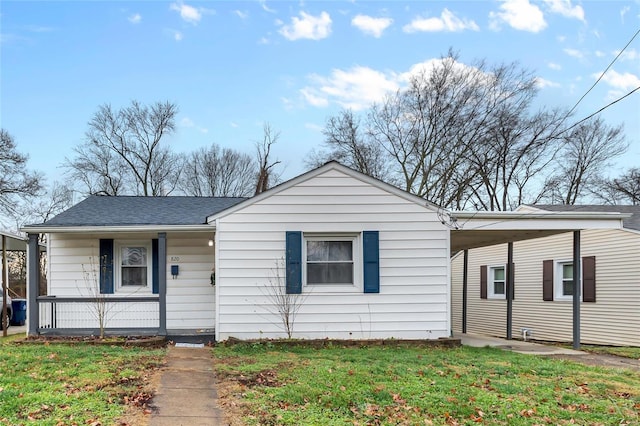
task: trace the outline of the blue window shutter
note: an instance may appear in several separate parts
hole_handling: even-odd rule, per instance
[[[114,260],[113,251],[113,239],[100,239],[99,247],[100,253],[99,263],[100,289],[100,294],[114,294],[114,285],[113,264]]]
[[[286,231],[286,294],[300,294],[302,289],[302,233],[299,231]]]
[[[153,294],[159,294],[159,268],[158,245],[158,239],[152,239],[152,288]]]
[[[364,293],[380,293],[379,260],[379,231],[363,231],[363,254],[364,276]]]

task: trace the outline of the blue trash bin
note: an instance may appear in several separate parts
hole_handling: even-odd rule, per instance
[[[27,303],[26,299],[12,299],[12,309],[13,313],[12,314],[11,325],[21,326],[26,324]]]

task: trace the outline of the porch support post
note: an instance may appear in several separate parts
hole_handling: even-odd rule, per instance
[[[39,234],[34,234],[28,233],[27,261],[27,287],[28,329],[27,334],[30,336],[35,336],[38,334],[39,320],[39,307],[37,299],[39,294],[40,280],[40,267]]]
[[[158,334],[162,336],[167,336],[166,317],[166,297],[167,289],[166,270],[167,252],[166,233],[160,232],[158,235],[158,283],[159,305],[159,327]]]
[[[578,350],[580,349],[580,312],[581,290],[581,270],[580,237],[580,231],[578,230],[573,232],[573,349]]]
[[[2,235],[2,294],[3,300],[2,298],[1,316],[3,331],[3,337],[7,337],[7,329],[9,325],[9,321],[7,321],[7,309],[8,311],[7,302],[8,299],[7,294],[8,281],[7,264],[6,252],[7,250],[7,240],[5,235]],[[5,324],[5,320],[7,323]]]
[[[468,249],[463,250],[463,272],[462,295],[462,333],[467,333],[467,307],[468,277]]]
[[[509,242],[508,245],[507,259],[506,272],[506,285],[505,294],[507,301],[506,330],[507,341],[512,339],[513,303],[514,270],[513,265],[513,242]]]

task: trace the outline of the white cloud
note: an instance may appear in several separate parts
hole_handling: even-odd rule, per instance
[[[269,13],[276,13],[276,10],[274,9],[269,8],[266,4],[266,1],[264,0],[259,0],[259,2],[263,10]]]
[[[623,73],[619,73],[612,69],[611,69],[602,77],[602,81],[610,85],[612,88],[624,91],[629,91],[634,89],[640,86],[640,77],[631,73],[627,72]],[[596,79],[600,77],[600,74],[592,74],[592,78]]]
[[[630,11],[630,6],[626,6],[620,10],[620,17],[622,22],[624,23],[624,18],[626,14]]]
[[[285,25],[280,28],[279,33],[289,40],[307,39],[318,40],[328,37],[331,32],[331,27],[332,21],[329,14],[323,11],[319,16],[314,16],[301,11],[300,13],[300,17],[292,17],[290,25]]]
[[[407,33],[420,32],[438,32],[442,31],[451,32],[458,32],[468,30],[478,31],[479,27],[473,20],[469,20],[465,18],[461,19],[455,16],[452,12],[445,8],[439,17],[424,18],[420,17],[415,18],[408,24],[403,27],[403,31]]]
[[[235,122],[231,122],[229,123],[231,127],[236,128],[240,127],[238,126],[240,125]]]
[[[538,88],[542,89],[550,87],[560,87],[560,84],[555,82],[550,81],[540,77],[536,77],[535,79],[535,83]]]
[[[585,21],[583,8],[579,5],[572,6],[571,0],[544,0],[545,4],[549,7],[550,12],[559,14],[567,18],[572,18],[577,19],[584,22]]]
[[[318,107],[324,107],[328,106],[329,102],[328,97],[324,96],[318,89],[307,87],[300,90],[300,93],[306,102],[313,106]]]
[[[621,54],[620,59],[623,60],[628,60],[635,61],[640,60],[640,52],[639,52],[634,49],[627,49]],[[620,54],[620,50],[617,50],[612,53],[616,56]]]
[[[208,133],[208,129],[197,125],[196,124],[193,120],[188,117],[184,117],[180,122],[180,126],[187,128],[194,128],[200,132],[203,133]]]
[[[240,10],[234,10],[233,13],[241,19],[244,20],[248,18],[248,13]]]
[[[579,50],[570,48],[566,48],[562,50],[564,51],[564,53],[571,57],[578,58],[576,59],[580,59],[584,58],[584,53]]]
[[[490,20],[490,28],[494,30],[499,30],[503,22],[517,30],[527,31],[536,33],[542,31],[547,25],[542,12],[539,7],[530,3],[529,0],[504,0],[499,8],[500,12],[490,12],[489,16]]]
[[[559,64],[551,62],[550,61],[547,65],[550,69],[558,71],[562,69],[562,66]]]
[[[389,27],[393,23],[393,19],[381,17],[382,18],[377,18],[365,15],[361,15],[359,14],[354,17],[351,22],[351,25],[356,27],[366,34],[371,35],[377,38],[381,37],[381,36],[385,29]]]
[[[182,2],[177,3],[173,3],[170,5],[170,9],[178,12],[183,20],[194,25],[198,23],[202,19],[202,14],[200,10],[192,6],[187,5]]]
[[[141,22],[142,18],[140,14],[136,13],[128,17],[128,21],[133,24],[137,24]]]
[[[179,31],[173,31],[173,34],[174,40],[179,41],[183,40],[183,34]]]
[[[597,49],[594,53],[596,57],[604,57],[606,56],[605,52],[598,50]]]

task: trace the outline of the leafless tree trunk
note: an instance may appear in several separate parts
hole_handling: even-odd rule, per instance
[[[175,130],[175,117],[178,110],[175,104],[168,102],[157,102],[148,107],[134,101],[127,107],[115,111],[109,104],[101,105],[88,124],[85,143],[74,149],[75,157],[66,160],[65,166],[69,171],[72,178],[83,183],[87,193],[111,195],[132,194],[148,196],[167,195],[174,190],[179,176],[181,159],[168,148],[160,145],[164,137]]]
[[[308,294],[290,294],[286,292],[285,265],[284,259],[280,259],[275,262],[276,266],[272,271],[267,284],[262,287],[262,292],[266,297],[268,302],[264,307],[265,310],[278,317],[279,321],[278,325],[287,335],[290,340],[293,336],[296,317],[300,309],[304,303]]]
[[[278,142],[281,133],[273,130],[268,122],[263,125],[263,139],[256,143],[258,166],[258,170],[254,195],[256,195],[265,191],[274,185],[279,178],[279,176],[274,174],[274,167],[281,163],[279,160],[273,160],[270,158],[272,146]]]
[[[12,213],[18,201],[25,200],[38,195],[42,188],[41,177],[36,173],[28,170],[26,165],[28,157],[18,152],[16,146],[14,139],[6,130],[0,128],[0,213]]]
[[[552,202],[558,202],[564,204],[575,204],[591,188],[596,187],[601,180],[603,171],[610,165],[612,160],[626,152],[628,146],[624,137],[622,126],[610,127],[600,118],[596,118],[578,125],[570,131],[563,134],[561,140],[562,145],[555,161],[555,172],[547,182],[546,190],[549,195],[548,199]]]
[[[241,153],[229,148],[222,149],[217,145],[213,144],[208,148],[202,148],[190,154],[186,160],[181,181],[181,190],[188,195],[195,196],[247,197],[254,194],[255,177],[257,173],[257,165],[249,155]]]

